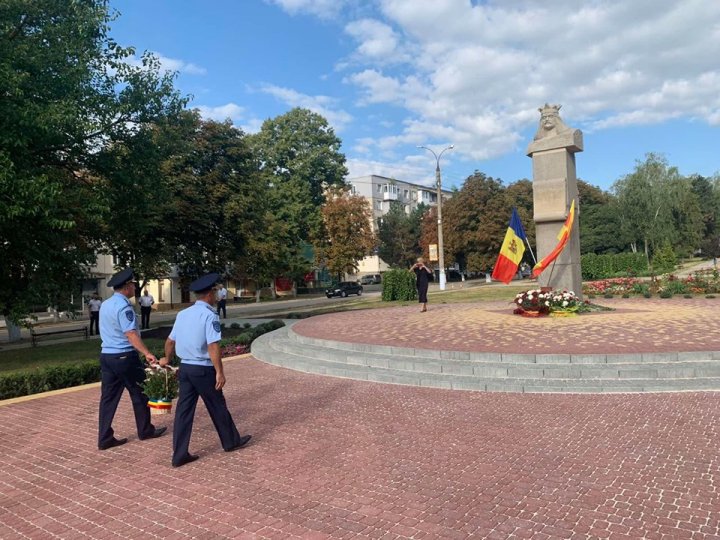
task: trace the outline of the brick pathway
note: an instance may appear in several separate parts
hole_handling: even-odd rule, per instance
[[[567,318],[525,318],[512,314],[513,305],[506,302],[493,302],[462,304],[429,305],[427,313],[420,313],[417,305],[377,310],[353,311],[314,317],[297,323],[293,328],[297,333],[315,338],[415,348],[488,352],[547,354],[567,353],[571,354],[700,351],[720,351],[720,300],[700,298],[644,299],[604,299],[595,301],[616,311],[598,312]]]
[[[244,359],[227,363],[227,399],[241,430],[255,435],[250,446],[232,454],[223,453],[203,405],[199,406],[191,447],[202,459],[181,469],[170,468],[170,436],[140,443],[134,435],[129,399],[124,396],[115,425],[118,435],[131,437],[129,444],[102,453],[95,449],[98,388],[93,388],[0,407],[0,539],[23,538],[202,538],[428,538],[720,538],[720,393],[620,395],[531,395],[467,392],[377,384],[303,374]],[[156,425],[172,426],[172,417],[163,417]]]

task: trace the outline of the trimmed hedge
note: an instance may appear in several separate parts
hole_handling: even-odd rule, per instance
[[[415,274],[403,269],[395,269],[387,271],[383,274],[382,283],[383,287],[382,292],[382,301],[411,301],[417,299],[417,291]]]
[[[647,261],[643,253],[601,254],[589,253],[581,256],[582,280],[595,280],[621,276],[636,276],[646,274],[648,271]]]
[[[80,363],[52,366],[31,370],[14,372],[0,375],[0,400],[8,399],[38,393],[66,388],[100,381],[101,377],[99,360],[92,360]],[[273,320],[256,326],[237,336],[221,340],[220,345],[249,345],[254,339],[263,334],[283,327],[284,323],[280,320]],[[158,357],[162,356],[163,352],[159,352]]]
[[[47,367],[33,370],[14,372],[0,376],[0,400],[60,389],[100,381],[100,365],[98,359],[81,363]]]

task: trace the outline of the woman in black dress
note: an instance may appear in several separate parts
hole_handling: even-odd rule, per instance
[[[416,276],[416,283],[419,301],[422,305],[421,312],[427,312],[427,295],[429,279],[432,275],[432,271],[424,265],[424,260],[421,256],[414,265],[409,269],[414,272]]]

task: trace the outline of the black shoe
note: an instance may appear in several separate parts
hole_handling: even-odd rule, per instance
[[[153,439],[159,437],[165,433],[167,429],[167,427],[163,427],[159,428],[156,428],[153,434],[150,435],[142,438],[139,440],[144,440]]]
[[[245,435],[247,436],[242,436],[239,440],[237,444],[230,448],[225,450],[226,452],[230,452],[239,449],[243,447],[249,442],[252,437],[251,435]]]
[[[128,442],[127,438],[120,439],[114,438],[109,442],[104,444],[98,445],[98,449],[101,450],[106,450],[115,447],[120,446]]]
[[[176,468],[192,462],[197,460],[200,457],[197,455],[187,454],[186,456],[177,461],[172,461],[172,466]]]

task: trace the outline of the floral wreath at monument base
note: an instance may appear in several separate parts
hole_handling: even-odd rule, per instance
[[[573,291],[555,291],[549,287],[544,287],[525,291],[517,294],[513,302],[517,306],[512,313],[526,317],[539,317],[543,316],[562,317],[575,316],[582,305],[582,301],[577,297]]]

